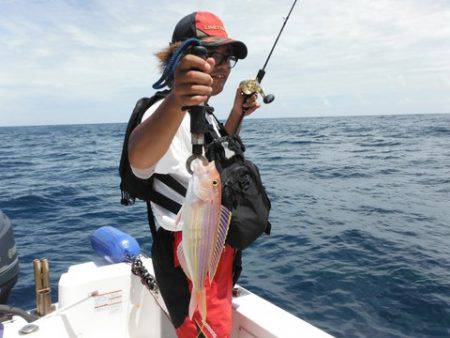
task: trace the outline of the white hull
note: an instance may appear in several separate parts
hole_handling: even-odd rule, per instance
[[[10,321],[2,323],[5,327],[3,338],[82,338],[176,338],[175,330],[158,302],[164,307],[163,302],[159,295],[155,297],[141,284],[140,279],[132,274],[129,265],[124,263],[109,265],[103,265],[90,262],[72,266],[61,276],[58,287],[59,302],[56,306],[58,310],[32,323],[39,327],[35,332],[24,335],[19,334],[19,330],[27,324],[21,317],[15,317]],[[240,295],[233,299],[233,338],[270,337],[332,337],[326,333],[239,286]],[[150,259],[142,259],[150,274],[154,274]]]

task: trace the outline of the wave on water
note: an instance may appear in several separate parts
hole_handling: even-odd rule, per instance
[[[241,135],[247,147],[246,155],[258,165],[272,203],[271,220],[273,234],[260,238],[244,252],[244,271],[239,283],[292,313],[338,337],[449,337],[450,319],[450,207],[450,115],[387,116],[249,120],[244,123]],[[37,257],[49,257],[52,272],[53,302],[56,298],[58,276],[71,265],[93,259],[88,235],[100,226],[113,225],[137,238],[145,253],[149,253],[151,241],[143,202],[126,208],[120,205],[118,167],[125,124],[95,125],[0,128],[0,140],[9,147],[0,148],[0,209],[11,218],[20,258],[20,278],[10,297],[10,304],[28,309],[34,307],[34,294],[32,260]]]

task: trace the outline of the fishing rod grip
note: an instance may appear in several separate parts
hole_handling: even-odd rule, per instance
[[[182,110],[187,110],[190,115],[190,126],[192,150],[192,155],[187,158],[186,165],[186,169],[191,175],[193,172],[191,166],[192,161],[196,159],[201,159],[204,165],[208,163],[207,159],[203,155],[203,149],[205,142],[205,135],[209,130],[209,126],[205,116],[207,112],[212,112],[215,108],[202,104],[198,104],[200,105],[184,106],[183,105]],[[199,45],[192,47],[189,51],[190,54],[198,56],[205,60],[208,54],[207,50],[204,46]]]
[[[264,69],[260,69],[258,72],[256,79],[259,82],[257,83],[261,83],[261,82],[265,75],[265,71]]]
[[[244,118],[244,117],[248,110],[248,108],[244,108],[243,106],[251,96],[252,96],[256,93],[248,94],[242,93],[243,97],[244,97],[243,104],[241,107],[242,108],[242,112],[239,118],[235,128],[233,134],[237,134]]]
[[[242,115],[240,121],[242,121],[242,119],[246,113],[248,109],[249,108],[245,108],[244,106],[247,102],[255,93],[249,94],[247,94],[243,93],[244,101],[243,99],[242,110]]]
[[[202,58],[202,59],[206,60],[208,52],[206,48],[206,47],[199,45],[191,47],[191,48],[188,53]],[[198,105],[194,106],[183,106],[182,109],[183,111],[188,110],[189,110],[196,107],[201,106],[203,107],[205,105]]]

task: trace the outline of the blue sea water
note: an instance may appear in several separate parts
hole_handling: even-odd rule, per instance
[[[385,116],[247,120],[241,134],[247,146],[247,156],[258,164],[272,202],[271,220],[273,227],[271,236],[262,237],[244,253],[244,272],[239,283],[290,312],[338,337],[450,337],[450,115],[410,115],[406,116]],[[88,237],[97,227],[111,224],[136,237],[147,254],[151,243],[143,202],[127,208],[120,205],[118,166],[125,124],[84,125],[0,128],[0,207],[11,219],[20,256],[20,278],[10,297],[10,305],[26,308],[34,307],[32,259],[49,257],[54,300],[55,302],[58,277],[69,265],[93,259]]]

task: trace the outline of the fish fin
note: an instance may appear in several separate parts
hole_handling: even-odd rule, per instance
[[[184,254],[183,246],[181,241],[177,248],[177,254],[179,263],[188,279],[192,280],[191,279],[189,271]]]
[[[206,311],[207,313],[206,306],[206,290],[204,289],[197,293],[197,303],[199,310],[200,315],[202,319],[202,320],[203,325],[206,321]]]
[[[182,205],[176,216],[175,221],[175,226],[178,230],[179,231],[183,230],[182,229],[183,222],[182,221],[183,205]]]
[[[198,304],[197,292],[192,288],[189,305],[189,318],[192,320],[194,313],[197,308]]]
[[[219,223],[215,237],[214,245],[211,257],[209,268],[209,283],[211,284],[214,278],[223,250],[225,242],[226,237],[231,219],[232,214],[230,210],[223,206],[221,206],[221,212],[220,216]]]

